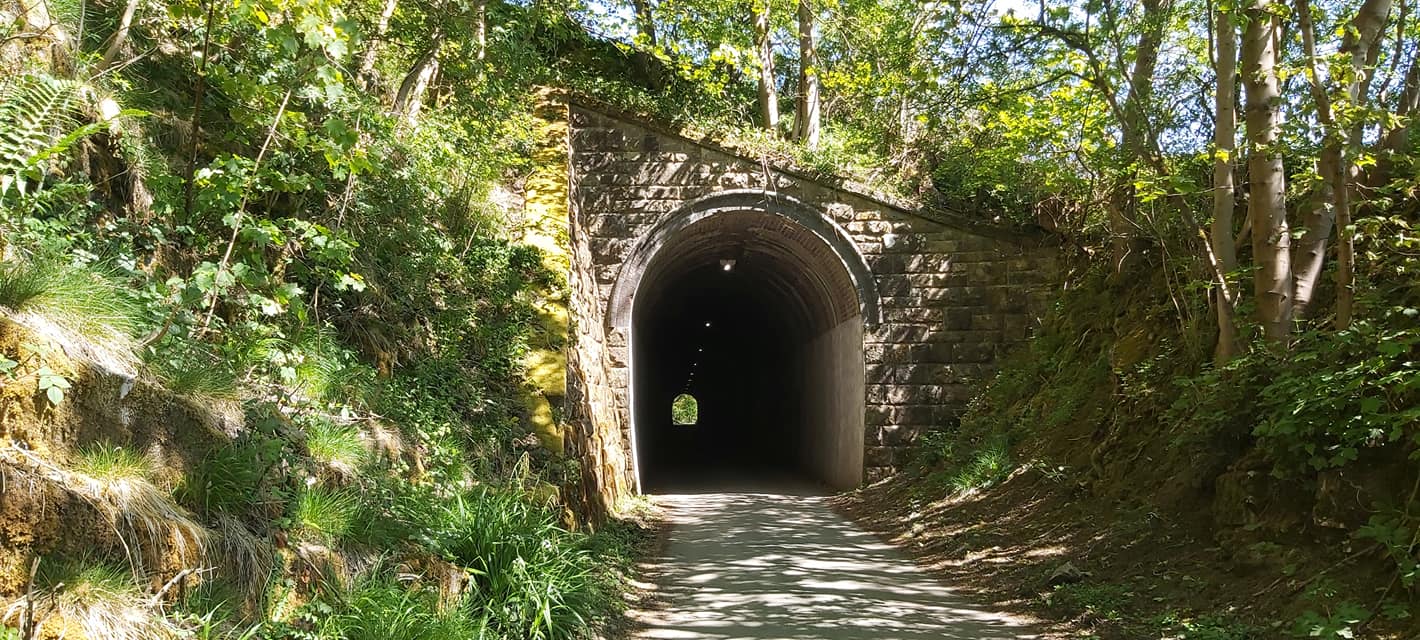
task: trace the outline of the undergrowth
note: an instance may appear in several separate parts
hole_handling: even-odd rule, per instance
[[[1179,320],[1165,289],[1153,281],[1119,282],[1098,269],[1086,275],[1061,297],[1034,337],[1006,360],[960,421],[919,437],[910,464],[915,495],[924,501],[989,487],[1026,463],[1061,476],[1105,499],[1144,502],[1152,509],[1184,506],[1190,514],[1230,477],[1258,475],[1267,480],[1247,486],[1278,487],[1268,494],[1238,498],[1219,489],[1217,495],[1246,502],[1247,514],[1268,509],[1313,511],[1309,499],[1326,478],[1345,478],[1351,491],[1342,499],[1350,510],[1331,515],[1327,527],[1343,527],[1339,540],[1388,566],[1387,601],[1412,602],[1417,594],[1420,505],[1416,501],[1420,455],[1420,340],[1414,329],[1419,313],[1412,283],[1372,287],[1363,300],[1369,312],[1341,332],[1318,328],[1300,333],[1285,353],[1261,342],[1220,366],[1198,345],[1208,343],[1207,328]],[[1292,625],[1298,637],[1355,633],[1378,614],[1347,607],[1339,589],[1337,595],[1313,601],[1299,599],[1290,607],[1305,613]],[[1117,620],[1130,618],[1119,606],[1132,600],[1099,584],[1061,588],[1059,600],[1098,619]],[[1290,532],[1276,528],[1262,513],[1233,524],[1241,540],[1288,544]],[[1181,637],[1220,638],[1266,637],[1239,627],[1179,619],[1174,624]],[[1302,503],[1264,504],[1280,495],[1301,496]]]
[[[526,100],[532,78],[500,78],[462,99],[483,112],[473,121],[448,110],[431,110],[416,128],[394,117],[371,95],[343,94],[297,70],[327,63],[326,52],[291,66],[292,60],[225,58],[222,63],[274,72],[258,81],[248,68],[225,67],[206,104],[259,103],[300,85],[265,157],[253,158],[266,125],[233,123],[217,106],[202,115],[232,129],[204,139],[191,178],[177,171],[189,153],[133,110],[100,124],[86,116],[105,95],[160,113],[190,113],[193,95],[128,90],[128,69],[84,83],[37,72],[7,94],[0,122],[25,124],[23,154],[6,152],[0,210],[0,308],[45,318],[100,344],[132,353],[139,385],[158,384],[176,396],[172,410],[198,412],[208,406],[242,414],[238,425],[224,423],[212,446],[182,443],[161,462],[122,442],[94,444],[56,462],[35,460],[39,474],[97,509],[121,538],[115,557],[45,594],[51,604],[96,621],[117,610],[140,626],[76,628],[65,637],[175,637],[315,640],[588,637],[619,608],[636,534],[615,526],[593,535],[570,530],[563,506],[546,502],[573,467],[528,443],[520,417],[525,355],[537,338],[537,306],[566,286],[489,197],[504,177],[525,171],[536,143]],[[66,390],[79,381],[8,352],[0,360],[7,383],[23,371],[55,408],[85,411]],[[540,28],[538,10],[498,5],[500,24],[527,37]],[[144,59],[131,70],[152,78],[191,78],[183,60]],[[261,42],[274,33],[244,13],[223,26],[222,35]],[[43,123],[10,107],[44,98],[63,88]],[[260,59],[304,38],[281,35],[273,48],[243,45]],[[55,570],[68,559],[52,553],[42,563]],[[180,475],[163,466],[174,456],[183,459]],[[180,604],[167,610],[172,590],[184,592]],[[74,66],[94,62],[77,50]]]

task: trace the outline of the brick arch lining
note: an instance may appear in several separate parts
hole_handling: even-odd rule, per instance
[[[747,391],[780,386],[790,401],[767,405],[768,410],[782,411],[782,419],[745,433],[779,430],[776,441],[756,442],[778,452],[775,461],[811,480],[839,488],[855,487],[862,479],[865,399],[863,331],[878,322],[879,302],[874,278],[860,253],[844,231],[816,209],[784,195],[759,191],[728,191],[689,203],[669,214],[641,240],[625,259],[607,305],[607,332],[626,337],[631,448],[638,487],[664,457],[652,443],[661,427],[660,400],[670,395],[659,364],[667,350],[675,350],[676,338],[648,349],[646,328],[648,316],[677,312],[700,283],[726,258],[736,259],[733,277],[749,284],[760,303],[781,311],[761,331],[785,331],[772,342],[790,348],[770,379],[749,383]],[[713,436],[707,441],[680,445],[682,449],[703,453],[714,446]],[[749,351],[744,376],[766,375]],[[760,418],[762,414],[747,414],[731,422]],[[653,459],[640,459],[648,445]]]
[[[830,314],[840,319],[857,312],[870,329],[881,321],[880,301],[874,278],[864,258],[846,232],[817,209],[786,195],[758,190],[730,190],[690,202],[670,214],[641,240],[626,258],[612,290],[606,315],[607,330],[612,331],[629,328],[634,299],[654,283],[644,282],[658,256],[663,260],[681,250],[724,255],[726,234],[744,233],[743,246],[757,248],[765,258],[791,260],[820,278],[818,282],[796,283],[812,286],[829,295],[816,297],[838,306]],[[842,301],[850,288],[858,309],[843,309]],[[748,226],[740,219],[749,214],[759,214],[760,219]],[[796,284],[783,282],[786,291],[796,290]],[[784,251],[774,256],[775,247]]]

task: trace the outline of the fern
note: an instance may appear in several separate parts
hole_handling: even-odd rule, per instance
[[[63,152],[83,137],[97,131],[97,124],[78,126],[74,111],[83,87],[78,83],[43,75],[27,75],[5,88],[0,94],[0,197],[7,196],[12,187],[23,193],[29,180],[38,180],[42,175],[40,168],[45,160]]]

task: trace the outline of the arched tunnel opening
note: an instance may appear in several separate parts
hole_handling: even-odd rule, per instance
[[[863,319],[858,292],[841,256],[819,234],[789,218],[765,211],[732,211],[706,217],[675,231],[657,250],[637,285],[631,317],[633,425],[637,464],[643,491],[658,492],[748,484],[803,483],[841,490],[859,485],[862,479],[864,407]]]

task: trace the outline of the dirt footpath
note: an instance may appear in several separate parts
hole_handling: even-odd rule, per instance
[[[664,550],[648,570],[647,580],[655,584],[657,606],[629,614],[642,628],[631,636],[640,639],[713,640],[749,639],[882,640],[1000,640],[1038,637],[1026,621],[975,604],[925,571],[906,555],[832,510],[827,497],[792,491],[706,493],[657,496],[670,527]]]

